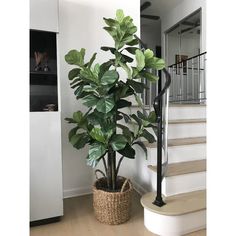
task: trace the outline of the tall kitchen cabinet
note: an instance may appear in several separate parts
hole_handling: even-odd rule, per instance
[[[62,164],[61,141],[61,119],[60,104],[59,100],[60,96],[60,85],[57,55],[58,21],[58,0],[30,0],[30,91],[30,218],[31,224],[50,221],[57,219],[63,215],[63,201],[62,178]]]

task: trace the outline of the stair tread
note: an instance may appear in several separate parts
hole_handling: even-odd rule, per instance
[[[206,137],[193,137],[191,138],[186,138],[170,139],[168,141],[168,147],[175,146],[190,145],[195,144],[199,144],[206,143]],[[147,141],[144,141],[145,146],[149,148],[157,148],[157,144],[156,142],[152,143],[148,143]]]
[[[178,119],[174,120],[169,120],[168,123],[171,124],[178,124],[193,123],[206,123],[206,119]]]
[[[166,173],[166,177],[168,177],[193,173],[206,171],[206,160],[204,159],[202,160],[191,161],[185,162],[181,162],[168,164],[167,172]],[[157,166],[149,165],[147,167],[153,171],[157,172]]]
[[[170,196],[168,197],[163,197],[166,204],[162,207],[159,207],[151,203],[154,201],[154,200],[156,196],[156,192],[150,192],[142,196],[141,201],[142,206],[147,209],[155,213],[171,216],[181,215],[198,211],[207,209],[206,208],[206,190],[201,190],[197,191],[191,192]]]
[[[206,107],[206,104],[193,104],[195,103],[191,104],[181,104],[175,103],[171,103],[170,102],[169,107]]]

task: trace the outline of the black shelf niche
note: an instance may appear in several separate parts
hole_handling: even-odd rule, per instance
[[[30,71],[29,75],[30,83],[30,111],[33,112],[44,111],[48,111],[48,104],[54,104],[52,109],[49,111],[58,111],[58,102],[57,71],[57,58],[56,33],[52,32],[40,31],[34,30],[30,30]],[[40,53],[43,57],[41,61],[40,66],[41,70],[35,70],[36,67],[35,52]],[[45,71],[44,70],[46,66],[49,70]]]

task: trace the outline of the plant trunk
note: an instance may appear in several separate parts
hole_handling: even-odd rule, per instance
[[[116,152],[110,147],[109,146],[108,154],[108,158],[107,171],[108,185],[108,189],[111,190],[116,190]]]

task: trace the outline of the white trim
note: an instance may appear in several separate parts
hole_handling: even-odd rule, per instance
[[[144,208],[144,224],[147,229],[153,233],[158,235],[171,236],[178,236],[197,231],[206,228],[206,210],[202,210],[195,212],[174,216],[170,216],[158,214],[148,210],[148,209]]]
[[[141,195],[141,196],[147,193],[149,191],[144,188],[139,184],[133,180],[131,180],[133,187],[136,192],[139,192],[137,193]]]
[[[92,187],[90,186],[88,187],[82,187],[76,188],[65,190],[63,192],[63,197],[64,199],[69,198],[80,196],[91,194],[92,194]]]
[[[63,191],[63,197],[64,199],[69,198],[80,196],[91,194],[92,194],[92,187],[90,186],[86,186],[88,187],[81,187],[77,188],[69,189]],[[141,196],[146,193],[149,191],[147,190],[141,186],[141,185],[136,182],[132,180],[131,180],[134,190],[140,194]]]

